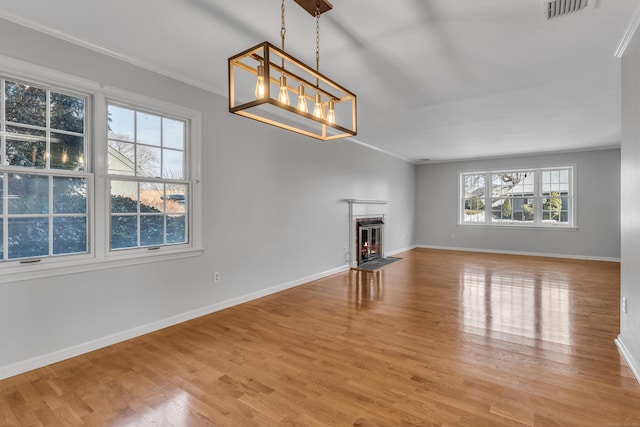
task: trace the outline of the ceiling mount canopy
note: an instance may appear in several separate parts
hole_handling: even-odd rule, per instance
[[[321,14],[328,11],[332,9],[333,7],[331,3],[325,0],[294,0],[295,2],[313,16],[316,17],[316,9],[319,9],[319,13]]]
[[[314,138],[322,140],[332,140],[356,135],[357,123],[356,95],[319,72],[319,43],[320,39],[319,22],[321,14],[332,9],[332,4],[325,0],[294,0],[297,4],[315,17],[316,29],[316,69],[308,66],[285,52],[285,0],[282,0],[281,38],[282,48],[278,48],[266,41],[233,56],[228,59],[229,75],[229,111],[233,113]]]

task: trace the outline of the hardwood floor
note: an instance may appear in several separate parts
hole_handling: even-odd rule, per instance
[[[350,426],[448,425],[459,426],[640,426],[640,386],[621,360],[613,341],[619,331],[619,264],[417,249],[397,256],[405,258],[388,266],[379,274],[351,272],[342,273],[0,382],[0,425],[109,426],[139,425],[176,426]]]

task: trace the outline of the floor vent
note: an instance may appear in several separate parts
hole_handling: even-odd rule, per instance
[[[588,7],[592,8],[597,6],[597,0],[543,0],[544,17],[546,20],[550,20],[582,10]]]

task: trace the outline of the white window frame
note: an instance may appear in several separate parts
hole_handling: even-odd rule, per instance
[[[93,175],[89,170],[89,166],[85,163],[83,170],[74,170],[50,168],[51,158],[46,156],[46,167],[29,167],[6,165],[1,165],[3,174],[15,174],[46,177],[52,179],[59,177],[77,178],[86,180],[87,186],[87,209],[84,215],[87,221],[87,252],[69,253],[53,255],[53,228],[49,227],[49,254],[39,257],[18,258],[4,260],[0,259],[0,265],[29,264],[37,262],[42,262],[46,259],[63,259],[70,257],[77,259],[90,258],[92,253],[90,233],[92,213],[91,209],[93,193],[92,189],[93,181]],[[84,148],[83,156],[87,156],[87,151],[91,143],[91,130],[88,118],[91,114],[91,95],[85,91],[81,91],[67,87],[56,87],[37,79],[25,79],[19,76],[4,72],[0,68],[0,81],[10,81],[24,85],[31,85],[47,92],[46,99],[46,110],[47,120],[50,119],[50,97],[51,93],[63,94],[83,99],[84,103],[83,133],[82,133]],[[47,152],[50,152],[50,134],[55,133],[81,135],[74,132],[68,132],[61,130],[53,129],[48,126],[26,126],[22,124],[15,125],[27,129],[35,129],[40,130],[46,134]],[[66,214],[57,214],[53,212],[53,188],[50,182],[49,187],[49,213],[33,215],[37,217],[48,217],[51,225],[52,219],[58,216],[70,216]],[[1,101],[5,98],[5,85],[0,83],[0,109],[4,108]],[[8,235],[3,234],[3,244],[5,253],[8,249]],[[8,183],[6,179],[3,184],[4,188],[3,194],[8,196],[7,187]],[[6,131],[6,126],[13,126],[5,121],[0,132]],[[5,143],[4,137],[2,139],[3,148]],[[7,199],[3,205],[6,209]],[[27,213],[25,217],[33,216]]]
[[[39,262],[26,264],[11,260],[0,262],[0,284],[70,274],[199,256],[203,253],[202,238],[202,169],[201,165],[202,113],[198,111],[120,89],[107,86],[13,58],[0,55],[0,73],[6,77],[21,82],[26,81],[54,91],[78,93],[88,95],[85,117],[87,141],[85,155],[85,172],[89,178],[87,219],[89,223],[88,242],[89,253],[40,258]],[[153,250],[142,248],[114,251],[109,250],[109,192],[107,174],[107,100],[113,102],[184,119],[188,122],[189,132],[185,154],[188,162],[187,171],[191,189],[189,221],[189,243],[182,245],[167,245]],[[30,169],[21,168],[20,173],[30,173]]]
[[[184,153],[185,157],[184,162],[184,167],[185,175],[190,175],[190,167],[192,159],[191,153],[189,147],[191,139],[191,118],[185,116],[173,107],[169,113],[169,106],[166,104],[162,110],[157,109],[157,102],[152,105],[143,105],[135,104],[113,97],[109,97],[105,100],[107,108],[109,104],[139,112],[154,114],[165,118],[169,118],[184,121],[186,126],[185,145]],[[160,245],[145,247],[124,248],[114,249],[108,249],[107,256],[111,257],[120,255],[125,251],[128,257],[132,253],[143,255],[149,251],[166,250],[179,250],[191,247],[194,236],[193,227],[190,220],[193,205],[191,194],[193,191],[193,183],[190,179],[190,176],[186,176],[179,182],[187,184],[189,191],[189,196],[187,199],[187,243]],[[171,180],[164,178],[158,179],[153,177],[137,176],[129,176],[114,174],[109,174],[108,169],[106,172],[106,185],[107,211],[109,211],[109,217],[105,229],[106,235],[107,247],[110,248],[110,229],[111,225],[110,198],[110,180],[138,182],[153,182],[164,183]],[[104,154],[108,157],[108,153]]]
[[[458,176],[458,218],[457,225],[462,226],[478,227],[517,228],[572,230],[577,230],[576,195],[576,165],[565,165],[554,166],[476,171],[459,171]],[[511,221],[493,222],[491,208],[493,198],[491,192],[492,175],[508,173],[523,173],[525,172],[535,172],[534,193],[532,197],[535,201],[534,205],[535,213],[533,222]],[[542,194],[542,172],[553,170],[569,170],[568,223],[552,223],[543,221],[542,200],[549,197]],[[464,221],[465,201],[465,178],[469,175],[483,175],[485,179],[485,194],[483,199],[484,205],[484,221]]]

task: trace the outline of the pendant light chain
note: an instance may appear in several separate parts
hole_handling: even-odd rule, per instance
[[[282,0],[281,9],[281,33],[282,49],[284,52],[285,48],[285,37],[286,33],[285,20],[285,2],[286,1]]]
[[[282,0],[281,9],[281,39],[282,51],[285,51],[285,37],[286,33],[285,20],[285,0]],[[282,58],[282,66],[284,69],[284,58]]]
[[[316,71],[319,72],[320,54],[320,47],[319,49],[320,41],[320,9],[319,2],[316,6],[316,15],[315,13],[316,21]],[[316,80],[316,86],[319,86],[319,81],[317,77]]]

